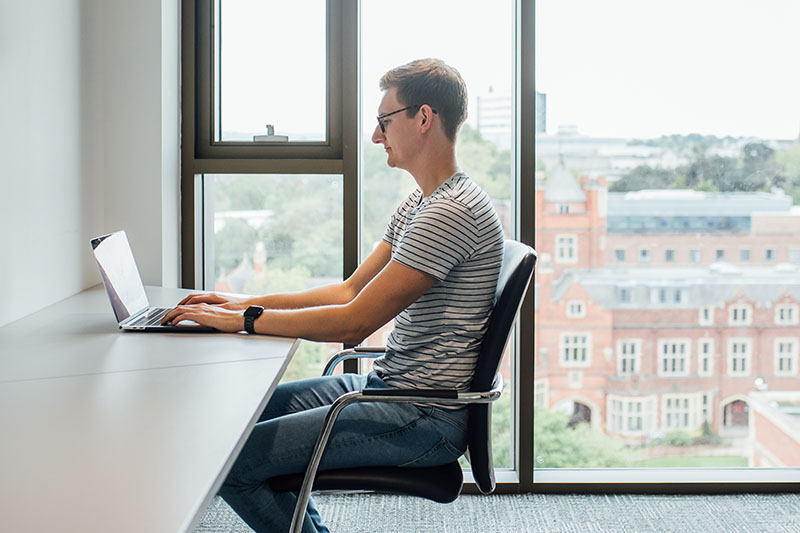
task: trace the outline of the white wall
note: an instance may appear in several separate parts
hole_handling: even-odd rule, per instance
[[[178,283],[179,183],[178,0],[26,0],[0,0],[0,326],[100,282],[88,243],[91,236],[126,228],[145,283],[174,286]]]

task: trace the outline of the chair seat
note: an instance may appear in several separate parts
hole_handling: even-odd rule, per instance
[[[456,461],[444,465],[429,467],[364,467],[318,471],[312,490],[363,490],[417,496],[441,503],[450,503],[458,497],[463,483],[463,476],[460,464]],[[270,487],[276,491],[300,491],[305,473],[299,473],[274,477],[269,480]]]

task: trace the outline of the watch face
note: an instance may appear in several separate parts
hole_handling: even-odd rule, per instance
[[[256,318],[260,316],[263,312],[264,308],[260,306],[251,306],[247,308],[248,309],[244,312],[244,316],[250,318],[248,317]]]

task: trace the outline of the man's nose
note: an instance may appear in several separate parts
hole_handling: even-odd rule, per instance
[[[384,138],[384,134],[383,133],[380,129],[380,125],[376,125],[371,139],[373,143],[378,144],[382,142]]]

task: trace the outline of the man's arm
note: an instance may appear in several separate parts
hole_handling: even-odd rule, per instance
[[[226,309],[237,310],[243,310],[252,305],[258,305],[270,309],[294,309],[327,305],[340,305],[352,301],[368,282],[376,276],[380,270],[391,260],[391,246],[382,240],[375,249],[346,281],[297,292],[260,296],[249,298],[239,298],[213,293],[193,294],[183,299],[178,305],[208,304],[219,305]]]
[[[293,300],[269,299],[261,300],[266,303],[281,304],[312,304],[302,308],[266,309],[255,322],[256,333],[302,338],[317,341],[357,344],[427,292],[437,280],[433,277],[391,260],[391,248],[386,242],[382,242],[348,280],[341,285],[345,287],[329,292],[325,290],[312,290]],[[192,320],[225,331],[239,331],[244,328],[241,310],[226,309],[221,305],[198,304],[178,306],[167,314],[164,321],[175,323],[185,320]],[[311,301],[328,301],[335,298],[341,298],[340,302],[315,305]]]

